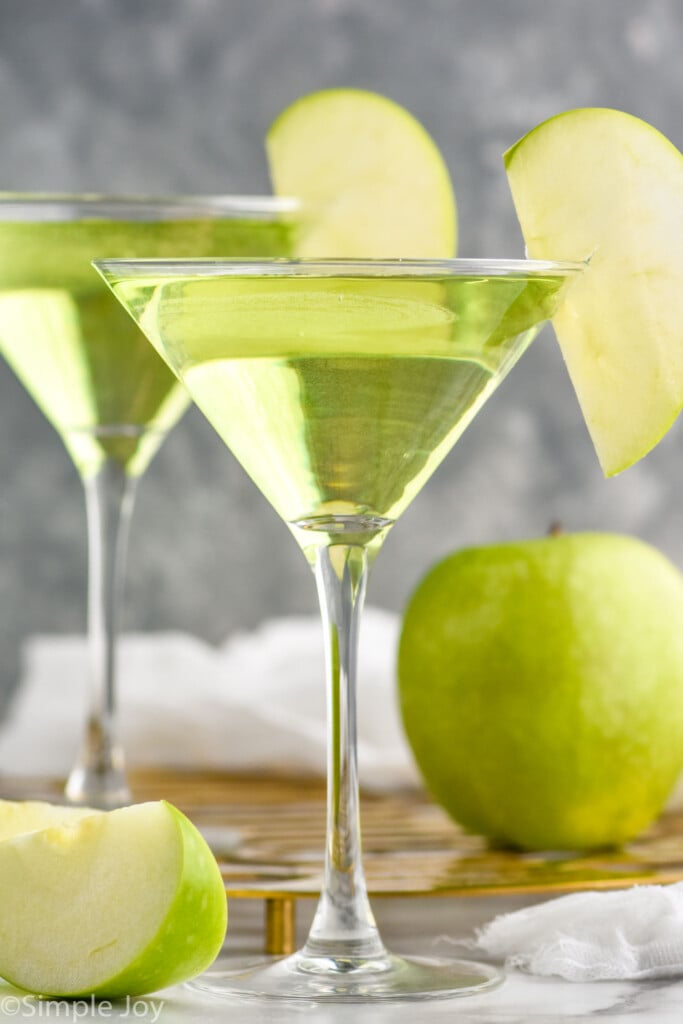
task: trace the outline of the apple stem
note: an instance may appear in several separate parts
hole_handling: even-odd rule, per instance
[[[558,520],[553,520],[550,525],[547,532],[547,536],[551,537],[555,537],[562,536],[565,532],[562,523]]]

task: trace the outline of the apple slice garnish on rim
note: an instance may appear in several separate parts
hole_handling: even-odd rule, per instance
[[[590,259],[588,270],[575,281],[552,323],[605,475],[611,476],[627,468],[653,448],[674,422],[683,406],[683,156],[667,138],[642,120],[617,110],[591,108],[572,110],[549,119],[531,131],[505,154],[505,166],[529,257],[545,259]]]
[[[302,223],[296,239],[294,256],[332,258],[453,257],[456,247],[456,206],[449,174],[439,150],[426,130],[407,110],[382,95],[358,89],[340,88],[311,93],[295,101],[276,118],[267,135],[266,146],[275,194],[298,197],[303,203]]]

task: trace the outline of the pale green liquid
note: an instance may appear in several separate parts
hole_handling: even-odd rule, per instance
[[[379,279],[267,278],[240,277],[128,280],[113,283],[116,292],[185,383],[194,400],[283,519],[305,529],[329,530],[331,516],[391,522],[402,512],[533,337],[537,326],[553,309],[562,278]]]
[[[195,220],[144,222],[94,219],[66,221],[0,221],[0,351],[61,437],[82,476],[96,473],[106,458],[114,459],[132,476],[143,472],[163,438],[188,405],[187,394],[89,263],[96,256],[136,257],[282,255],[288,252],[288,230],[284,223],[208,218]]]
[[[332,516],[364,516],[393,521],[421,487],[495,382],[491,369],[479,363],[461,358],[431,360],[408,357],[313,357],[210,360],[187,370],[183,378],[189,391],[243,466],[284,519],[295,524]]]

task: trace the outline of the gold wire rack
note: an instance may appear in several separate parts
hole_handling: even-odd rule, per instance
[[[363,859],[371,897],[452,897],[470,895],[556,893],[579,890],[615,888],[637,883],[665,883],[683,880],[683,813],[666,814],[645,834],[622,849],[586,853],[528,853],[490,848],[483,838],[467,834],[421,792],[412,791],[390,795],[363,794],[362,805]],[[131,774],[135,800],[167,799],[184,811],[207,836],[220,865],[229,899],[263,899],[265,908],[264,945],[267,952],[286,953],[293,949],[297,900],[319,895],[324,855],[325,785],[317,780],[254,776],[228,776],[215,772],[146,771]],[[55,780],[20,780],[0,784],[0,795],[14,799],[61,798],[61,783]]]

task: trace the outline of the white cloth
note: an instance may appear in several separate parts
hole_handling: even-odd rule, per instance
[[[297,616],[268,621],[254,631],[235,635],[219,648],[193,637],[175,633],[122,636],[119,651],[120,733],[130,765],[243,770],[279,770],[324,775],[326,741],[323,630],[317,616]],[[84,723],[88,661],[86,641],[82,636],[37,636],[26,642],[21,683],[7,718],[0,726],[0,773],[61,775],[67,772],[75,759]],[[358,745],[361,782],[368,788],[389,789],[417,784],[417,776],[401,725],[397,701],[395,665],[399,626],[399,616],[370,607],[364,613],[360,638],[358,700]]]
[[[474,947],[491,958],[532,974],[546,976],[556,975],[574,981],[637,979],[683,976],[683,882],[664,886],[647,885],[611,892],[589,892],[569,895],[498,917],[478,931]]]

